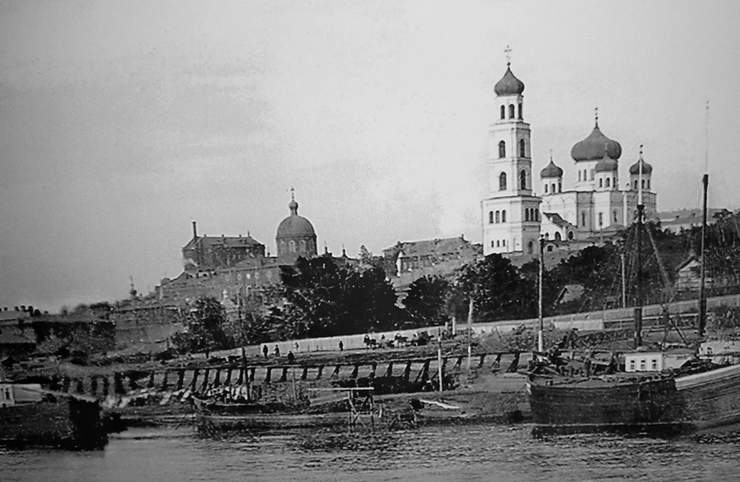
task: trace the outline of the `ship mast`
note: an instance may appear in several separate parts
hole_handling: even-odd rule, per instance
[[[702,178],[703,192],[702,217],[700,256],[700,279],[699,308],[698,333],[700,337],[704,336],[706,324],[706,310],[707,304],[705,288],[706,271],[705,268],[705,248],[707,220],[707,202],[709,177],[708,172],[708,133],[709,111],[709,102],[707,101],[705,109],[705,160],[704,173]]]
[[[639,171],[638,180],[638,191],[637,212],[635,221],[636,237],[636,247],[637,251],[636,256],[637,271],[636,276],[636,305],[634,309],[634,343],[636,348],[642,345],[642,312],[643,304],[642,281],[642,235],[644,211],[643,194],[643,190],[642,186],[643,180],[643,161],[642,157],[643,149],[643,145],[640,145],[640,156],[638,162]]]
[[[544,238],[540,235],[539,244],[539,252],[538,275],[538,319],[539,323],[538,336],[538,350],[541,354],[544,350],[543,330],[544,328],[543,317],[543,282],[544,260]]]

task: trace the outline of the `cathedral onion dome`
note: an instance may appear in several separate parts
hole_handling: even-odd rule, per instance
[[[600,130],[597,123],[592,131],[587,138],[575,144],[571,150],[571,157],[576,161],[587,161],[600,160],[606,157],[616,160],[621,156],[621,147],[619,143],[606,137]]]
[[[596,164],[595,169],[596,172],[610,172],[618,170],[618,163],[615,159],[605,156]]]
[[[507,64],[507,70],[501,79],[494,85],[494,91],[498,96],[521,95],[525,89],[523,82],[516,78],[512,72],[508,63]]]
[[[629,170],[629,173],[633,175],[639,175],[640,167],[640,163],[642,163],[642,170],[643,174],[650,174],[652,171],[652,166],[641,158],[637,162],[632,165]]]
[[[290,202],[288,206],[290,210],[291,214],[278,225],[276,238],[292,238],[311,237],[316,235],[313,227],[309,220],[303,217],[298,215],[298,204],[293,198]]]
[[[554,164],[551,158],[549,163],[546,167],[541,170],[540,174],[541,178],[545,178],[562,177],[563,173],[563,169]]]

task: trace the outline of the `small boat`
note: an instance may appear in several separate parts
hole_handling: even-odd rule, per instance
[[[46,390],[37,384],[24,384],[8,382],[0,382],[0,444],[16,447],[33,446],[43,446],[70,449],[96,449],[104,447],[107,442],[107,434],[101,418],[101,408],[97,401],[93,398]]]

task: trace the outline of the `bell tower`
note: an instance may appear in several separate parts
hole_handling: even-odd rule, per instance
[[[510,48],[506,46],[507,68],[503,76],[494,86],[496,108],[494,121],[489,128],[489,156],[488,160],[489,182],[488,197],[482,201],[483,251],[485,255],[496,253],[523,252],[528,255],[536,252],[540,231],[540,198],[533,195],[532,186],[532,173],[530,125],[524,121],[523,84],[511,71]]]

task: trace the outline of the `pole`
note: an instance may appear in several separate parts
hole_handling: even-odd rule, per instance
[[[544,261],[544,238],[541,236],[539,240],[539,255],[538,278],[538,319],[539,323],[538,338],[538,350],[540,353],[544,352],[544,347],[543,332],[544,328],[543,315],[543,283]]]
[[[439,392],[442,393],[443,391],[443,379],[442,356],[442,340],[440,331],[438,329],[438,337],[437,358],[438,366],[439,388]]]
[[[626,275],[625,258],[625,254],[623,250],[620,254],[621,266],[621,294],[622,308],[626,308]]]
[[[705,173],[702,178],[703,190],[703,201],[702,224],[701,232],[700,279],[699,308],[699,323],[698,332],[699,336],[704,336],[706,324],[706,304],[705,281],[706,276],[705,263],[705,242],[707,219],[707,204],[708,182],[708,174]]]
[[[642,281],[642,230],[644,210],[642,182],[643,182],[643,171],[642,146],[640,146],[640,157],[638,161],[639,167],[637,217],[635,226],[636,228],[636,246],[637,250],[636,257],[637,268],[636,279],[636,305],[634,311],[634,343],[636,349],[642,345],[642,338],[641,334],[642,326],[642,312],[643,304]]]
[[[467,371],[469,375],[471,367],[471,361],[472,353],[471,349],[472,335],[472,323],[474,304],[472,296],[469,301],[469,305],[467,321],[468,326],[467,341]]]

